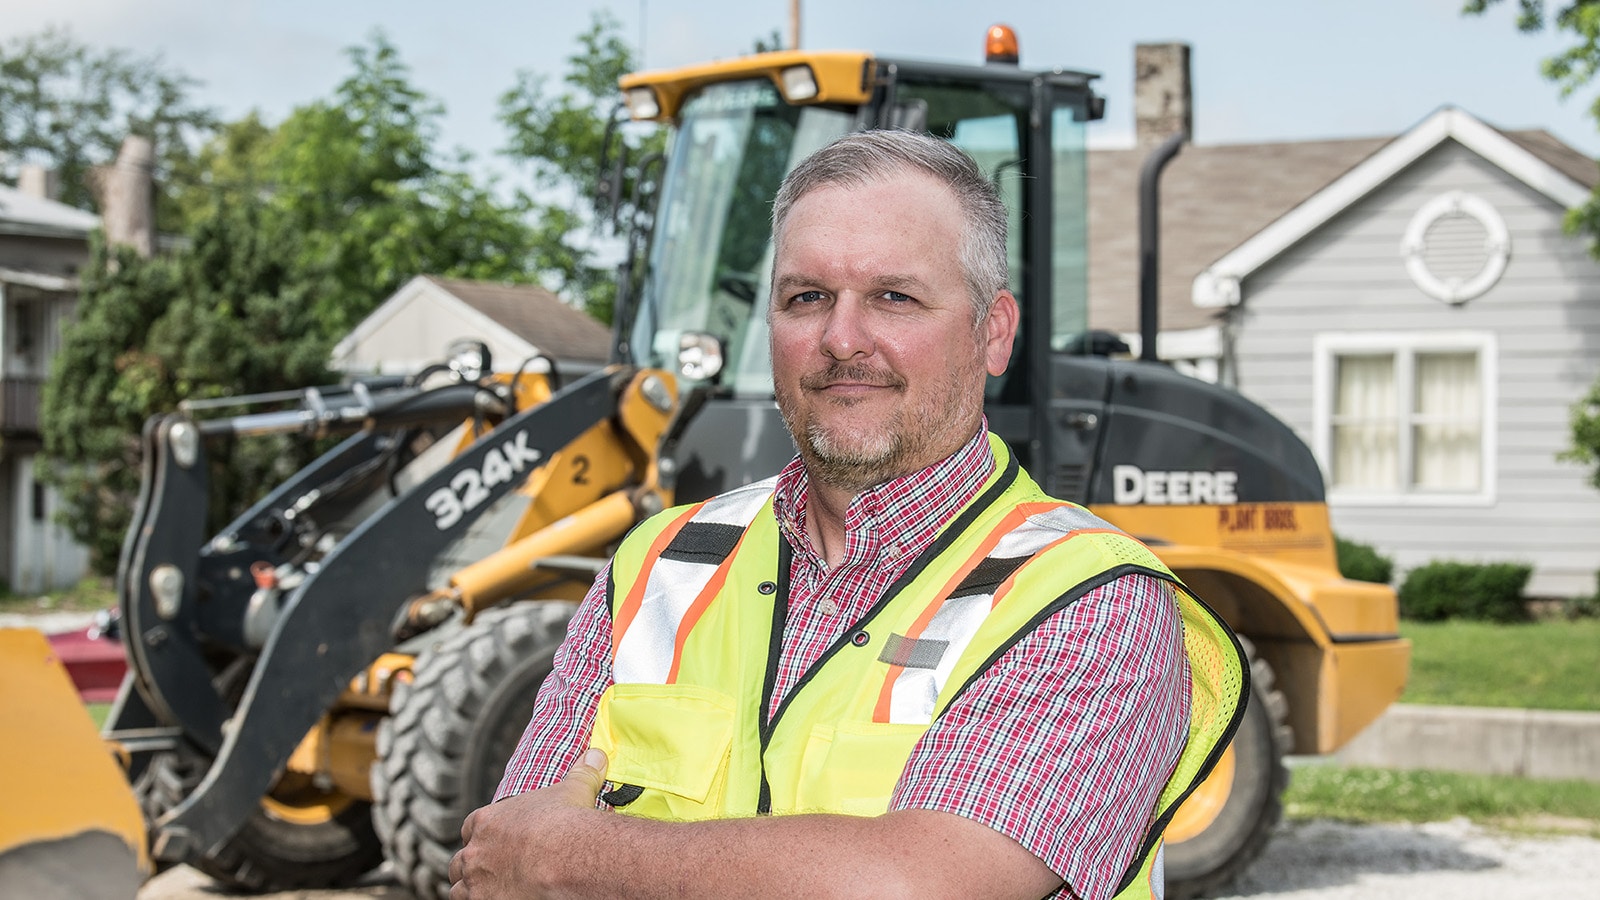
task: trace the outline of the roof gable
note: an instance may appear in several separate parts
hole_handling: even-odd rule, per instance
[[[1565,208],[1580,205],[1590,197],[1590,189],[1574,177],[1583,169],[1571,150],[1543,132],[1522,132],[1515,138],[1458,109],[1446,106],[1392,141],[1217,260],[1193,279],[1191,297],[1195,306],[1207,309],[1235,305],[1241,300],[1241,282],[1260,267],[1357,202],[1447,140],[1456,141]],[[1590,162],[1591,179],[1595,177],[1594,164]]]
[[[596,319],[570,306],[553,293],[538,285],[526,284],[507,284],[446,278],[428,275],[423,277],[478,312],[534,346],[565,359],[603,362],[609,358],[611,346],[611,331]]]
[[[444,304],[471,323],[483,336],[532,352],[536,350],[566,361],[603,363],[608,359],[611,345],[610,329],[588,315],[567,305],[560,298],[540,286],[525,284],[516,285],[419,275],[406,282],[336,345],[332,354],[336,360],[350,356],[356,348],[379,333],[392,319],[411,316],[418,303]]]
[[[1190,300],[1192,281],[1206,267],[1385,145],[1389,136],[1327,140],[1219,145],[1185,145],[1161,175],[1159,295],[1161,299],[1160,320],[1164,334],[1212,325],[1213,312],[1196,308]],[[1089,320],[1092,327],[1137,333],[1139,325],[1139,176],[1149,148],[1095,149],[1088,153]]]
[[[43,236],[87,238],[90,232],[99,227],[100,223],[98,216],[57,201],[35,196],[6,185],[0,185],[0,233],[39,235]]]

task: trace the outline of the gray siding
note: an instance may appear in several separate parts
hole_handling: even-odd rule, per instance
[[[1565,236],[1559,205],[1455,142],[1446,142],[1245,280],[1243,304],[1232,313],[1234,375],[1241,390],[1285,419],[1309,443],[1313,442],[1313,340],[1318,333],[1469,331],[1494,333],[1497,344],[1495,491],[1488,506],[1332,506],[1334,528],[1343,536],[1374,544],[1403,570],[1436,559],[1531,562],[1536,567],[1530,595],[1569,596],[1593,592],[1600,561],[1600,491],[1590,486],[1584,468],[1555,459],[1569,442],[1568,409],[1600,373],[1600,267],[1588,256],[1585,239]],[[1503,277],[1486,294],[1454,307],[1426,295],[1408,278],[1400,251],[1402,237],[1415,211],[1441,193],[1459,188],[1485,199],[1501,214],[1511,235],[1511,257]]]

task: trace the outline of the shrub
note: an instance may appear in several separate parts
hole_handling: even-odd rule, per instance
[[[1569,618],[1600,618],[1600,590],[1593,594],[1573,598],[1567,602],[1567,613]],[[1600,588],[1600,573],[1597,573],[1597,588]]]
[[[1382,584],[1391,584],[1393,572],[1393,560],[1380,553],[1370,545],[1335,536],[1338,569],[1343,577],[1347,579]]]
[[[1408,573],[1399,590],[1400,611],[1403,617],[1425,621],[1459,618],[1504,622],[1522,621],[1528,618],[1522,592],[1532,574],[1532,565],[1508,563],[1478,564],[1454,562],[1433,562],[1417,568]]]

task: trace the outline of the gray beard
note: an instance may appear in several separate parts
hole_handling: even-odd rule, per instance
[[[831,442],[822,429],[813,423],[806,431],[800,447],[810,477],[826,485],[858,494],[905,474],[905,446],[900,434],[894,431],[889,432],[889,446],[878,453],[856,453],[840,451],[828,446]]]

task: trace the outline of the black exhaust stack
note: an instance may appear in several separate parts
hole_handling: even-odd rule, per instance
[[[1171,135],[1147,157],[1141,169],[1139,192],[1139,211],[1140,233],[1139,238],[1140,270],[1139,275],[1140,309],[1141,361],[1158,361],[1156,342],[1159,328],[1159,178],[1164,168],[1180,150],[1188,137],[1186,132],[1180,131]]]

